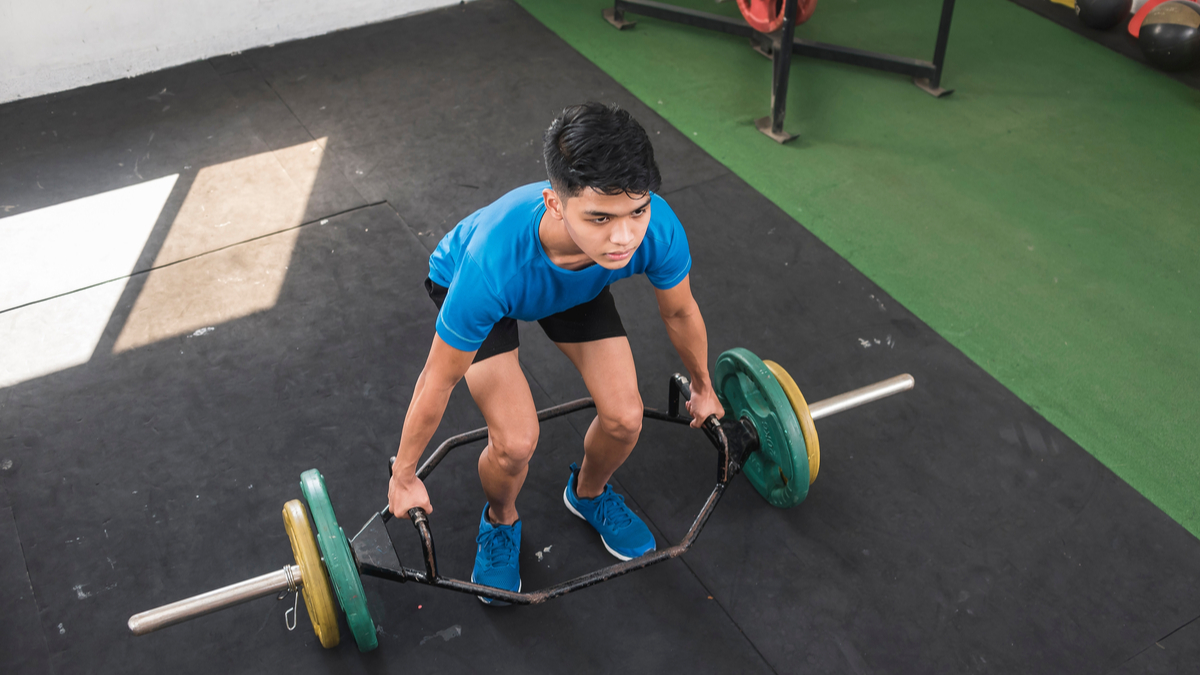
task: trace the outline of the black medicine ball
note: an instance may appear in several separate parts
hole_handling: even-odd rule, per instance
[[[1200,4],[1184,0],[1172,0],[1157,7],[1148,13],[1140,31],[1138,42],[1147,59],[1161,69],[1173,71],[1186,69],[1195,64],[1200,56]]]
[[[1094,29],[1106,30],[1116,25],[1129,15],[1132,7],[1132,0],[1075,0],[1075,12],[1083,24]]]

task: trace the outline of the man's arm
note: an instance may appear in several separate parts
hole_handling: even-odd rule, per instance
[[[709,415],[724,416],[724,411],[715,394],[707,366],[708,350],[706,328],[698,306],[690,292],[690,274],[671,290],[655,290],[661,316],[666,326],[669,338],[679,354],[691,377],[691,387],[692,397],[687,407],[694,417],[691,427],[699,427]]]
[[[410,508],[421,507],[428,513],[433,510],[423,483],[416,476],[417,465],[424,450],[438,427],[452,391],[471,365],[476,352],[465,352],[451,347],[435,334],[426,364],[416,383],[412,400],[408,408],[403,427],[401,440],[389,485],[389,509],[395,517],[407,518]]]

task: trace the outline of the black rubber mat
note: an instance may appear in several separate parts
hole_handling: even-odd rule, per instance
[[[855,672],[1163,672],[1200,656],[1200,544],[839,257],[509,1],[482,0],[464,6],[0,107],[0,187],[23,211],[177,172],[181,175],[139,264],[151,265],[201,168],[324,138],[325,149],[279,297],[270,309],[119,353],[112,349],[148,275],[134,276],[90,362],[0,390],[0,485],[13,518],[0,518],[0,584],[5,594],[3,672],[445,672]],[[131,637],[124,624],[130,614],[282,567],[291,557],[279,514],[305,468],[323,471],[342,526],[353,531],[386,501],[386,459],[395,452],[405,408],[433,335],[434,310],[421,286],[429,250],[458,219],[516,185],[542,178],[540,132],[563,105],[589,99],[620,102],[651,130],[665,179],[663,193],[686,225],[695,261],[692,283],[708,324],[712,354],[739,345],[787,366],[811,401],[906,371],[918,380],[915,391],[819,422],[824,461],[807,502],[790,511],[775,510],[739,478],[694,546],[683,558],[532,608],[486,608],[469,596],[366,578],[369,605],[379,627],[380,649],[359,655],[343,625],[343,646],[321,650],[302,608],[295,633],[283,625],[290,602],[265,598],[147,636]],[[527,590],[610,563],[593,533],[561,507],[561,491],[589,417],[547,422],[521,500],[525,534],[521,562]],[[681,537],[714,483],[714,451],[699,432],[648,421],[639,448],[615,480],[664,545]],[[429,481],[441,567],[449,575],[469,577],[482,498],[470,447],[444,461]],[[679,367],[644,278],[613,287],[631,337],[645,403],[665,407],[667,377]],[[537,328],[522,328],[522,359],[539,407],[586,395],[577,373]],[[282,245],[283,233],[264,236],[155,270],[178,275]],[[479,414],[462,387],[452,398],[437,439],[481,425]],[[406,563],[418,560],[410,526],[389,526]],[[133,174],[115,162],[148,154]]]

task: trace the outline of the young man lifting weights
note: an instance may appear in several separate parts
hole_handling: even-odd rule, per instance
[[[648,135],[626,110],[590,102],[565,109],[545,133],[544,154],[549,181],[519,187],[463,220],[443,238],[431,256],[426,289],[439,309],[434,340],[409,406],[389,487],[389,509],[401,518],[416,506],[432,513],[431,499],[415,472],[420,458],[441,419],[453,388],[463,377],[488,426],[488,442],[477,463],[486,502],[481,516],[472,582],[516,592],[521,588],[518,561],[522,523],[516,505],[540,431],[531,391],[519,365],[517,321],[538,321],[547,335],[578,369],[598,411],[585,436],[582,467],[572,463],[564,492],[565,507],[595,528],[608,552],[625,561],[655,550],[654,536],[607,482],[633,450],[640,432],[643,410],[632,353],[608,285],[639,273],[649,277],[669,336],[691,377],[692,397],[688,405],[695,428],[710,415],[724,416],[709,379],[706,327],[689,287],[691,260],[682,224],[659,195],[660,177]]]

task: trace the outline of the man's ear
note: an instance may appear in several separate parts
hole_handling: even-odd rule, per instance
[[[564,205],[555,191],[549,187],[543,190],[543,198],[547,210],[553,218],[563,220],[563,211]]]

